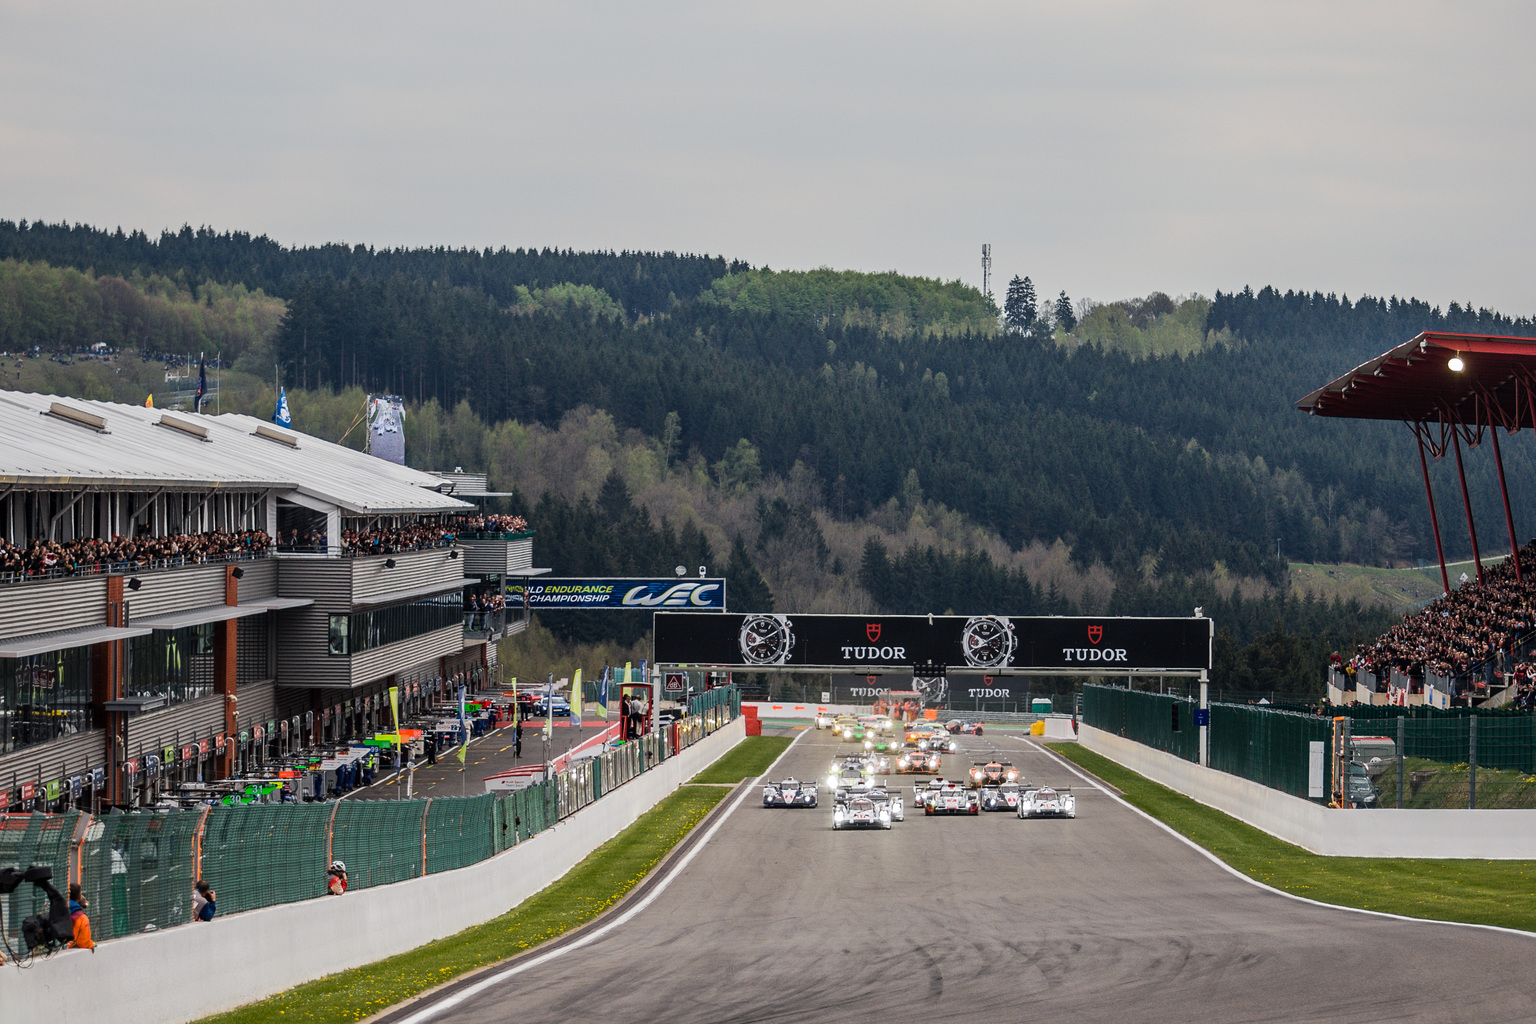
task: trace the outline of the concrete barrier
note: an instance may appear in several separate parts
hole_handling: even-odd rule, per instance
[[[1082,724],[1078,741],[1084,746],[1148,778],[1310,852],[1329,856],[1498,859],[1536,859],[1536,810],[1400,809],[1345,810],[1329,808],[1227,773],[1207,768],[1099,729]]]
[[[548,829],[493,858],[465,868],[331,897],[283,905],[102,943],[94,954],[71,949],[25,971],[0,967],[0,1003],[5,1021],[66,1018],[129,1024],[179,1024],[240,1006],[323,976],[393,956],[499,916],[556,880],[744,738],[745,722],[740,718]]]

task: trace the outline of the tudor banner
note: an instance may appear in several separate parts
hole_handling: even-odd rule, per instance
[[[726,609],[726,584],[724,579],[714,578],[665,579],[629,578],[579,578],[561,579],[539,578],[510,580],[506,584],[506,599],[509,604],[521,604],[532,610],[655,610],[664,608],[722,612]]]
[[[920,675],[941,674],[948,669],[984,669],[997,674],[1044,672],[1112,675],[1134,673],[1195,674],[1211,667],[1212,620],[1203,618],[793,615],[698,615],[658,611],[654,618],[655,659],[659,664],[819,670],[904,670]]]

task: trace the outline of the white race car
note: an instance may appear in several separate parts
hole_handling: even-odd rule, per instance
[[[872,789],[869,793],[869,798],[876,803],[877,807],[884,806],[888,808],[891,820],[897,822],[904,821],[904,798],[898,793],[892,793],[882,785]]]
[[[801,782],[791,777],[778,782],[765,785],[763,792],[763,807],[816,807],[818,800],[818,788],[815,782]]]
[[[1048,787],[1041,787],[1037,789],[1024,791],[1020,799],[1017,813],[1020,818],[1075,818],[1075,798],[1070,790],[1058,790]]]
[[[828,786],[836,791],[846,790],[859,793],[866,793],[872,788],[874,784],[868,773],[856,766],[849,765],[841,768],[830,774],[828,778]]]
[[[931,792],[924,806],[924,814],[929,815],[975,815],[979,813],[980,803],[978,792],[959,783],[946,782],[943,786]]]
[[[857,795],[852,797],[845,803],[839,803],[834,806],[833,817],[833,829],[838,830],[859,828],[882,829],[890,829],[892,821],[891,808],[879,805],[867,795]]]
[[[1019,806],[1022,794],[1018,783],[1006,782],[1000,785],[983,787],[980,796],[982,811],[1015,811]]]
[[[819,730],[823,730],[831,728],[834,719],[831,713],[824,711],[819,711],[815,717],[815,727]]]

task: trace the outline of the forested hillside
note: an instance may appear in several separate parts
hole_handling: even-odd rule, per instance
[[[1295,412],[1295,398],[1422,329],[1532,334],[1536,325],[1465,306],[1258,290],[1173,299],[1163,295],[1073,307],[1064,296],[1023,331],[1000,329],[992,302],[968,286],[886,274],[772,271],[717,257],[520,250],[378,250],[338,245],[291,249],[246,234],[185,230],[160,236],[0,221],[0,327],[8,347],[71,351],[88,336],[161,352],[160,337],[218,326],[251,374],[250,401],[260,404],[275,372],[292,391],[298,427],[343,433],[349,417],[334,393],[391,392],[407,398],[413,462],[489,469],[497,485],[519,489],[563,569],[626,571],[639,548],[665,563],[689,550],[757,572],[779,607],[832,609],[1177,612],[1202,603],[1232,629],[1225,671],[1251,673],[1273,658],[1233,654],[1283,626],[1266,648],[1295,662],[1273,678],[1305,678],[1324,648],[1383,625],[1379,614],[1291,599],[1285,560],[1379,564],[1424,558],[1432,552],[1412,436],[1398,424],[1314,421]],[[1504,449],[1517,508],[1536,505],[1536,451],[1514,438]],[[1479,451],[1468,462],[1480,518],[1501,521],[1491,464]],[[647,519],[631,521],[591,504],[613,480]],[[116,315],[127,295],[166,321],[162,331]],[[1466,550],[1453,505],[1441,508],[1450,555]],[[1454,485],[1437,466],[1441,496]]]

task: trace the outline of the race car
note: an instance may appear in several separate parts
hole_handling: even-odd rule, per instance
[[[1024,791],[1021,796],[1017,813],[1020,818],[1075,818],[1075,798],[1070,789],[1059,791],[1050,787],[1042,787]]]
[[[876,787],[870,791],[869,798],[875,802],[878,807],[883,805],[889,809],[891,820],[899,822],[904,820],[904,798],[898,793],[893,793],[882,785]]]
[[[818,788],[815,782],[801,782],[791,777],[778,782],[765,785],[763,793],[763,803],[765,807],[816,807],[818,800]]]
[[[822,730],[832,728],[834,720],[834,716],[829,712],[819,710],[815,717],[815,729]]]
[[[946,730],[951,734],[983,735],[983,723],[957,720],[951,720],[945,723]]]
[[[901,744],[896,737],[880,733],[876,730],[867,730],[863,744],[866,751],[884,753],[900,750]]]
[[[873,787],[873,782],[862,768],[855,766],[846,766],[828,776],[828,785],[835,791],[848,790],[856,792],[866,792]]]
[[[975,815],[979,813],[980,805],[977,791],[955,782],[947,782],[942,786],[930,791],[923,806],[925,815]]]
[[[833,814],[833,830],[839,830],[860,828],[873,829],[890,829],[892,820],[890,807],[877,805],[868,795],[852,796],[846,803],[835,804]]]
[[[842,736],[845,730],[857,726],[857,721],[853,716],[847,715],[841,715],[832,720],[831,730],[834,735]]]
[[[938,753],[915,748],[907,748],[902,751],[895,762],[895,770],[897,774],[910,773],[923,773],[936,772],[940,769],[941,757]]]
[[[969,775],[972,784],[976,786],[990,785],[995,786],[1005,782],[1018,782],[1019,772],[1010,761],[998,760],[974,763]]]
[[[1021,797],[1021,791],[1017,783],[1008,782],[997,786],[987,786],[982,788],[980,794],[981,809],[985,811],[1013,811],[1018,808]]]

